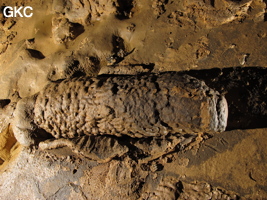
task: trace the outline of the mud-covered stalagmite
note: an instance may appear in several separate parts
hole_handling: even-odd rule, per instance
[[[213,132],[225,130],[227,118],[227,104],[225,98],[215,91],[207,87],[205,83],[187,75],[182,76],[177,73],[169,73],[144,75],[142,76],[102,76],[94,78],[85,77],[68,80],[58,83],[51,83],[41,92],[29,98],[23,99],[19,101],[16,109],[13,125],[14,132],[17,139],[21,144],[28,146],[34,144],[39,136],[37,129],[43,129],[55,138],[71,138],[80,137],[84,135],[102,135],[121,136],[126,135],[133,138],[162,137],[172,134],[180,134],[200,132]]]

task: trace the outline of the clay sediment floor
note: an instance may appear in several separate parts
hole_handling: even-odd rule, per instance
[[[263,0],[194,0],[190,1],[152,0],[143,1],[139,0],[50,0],[46,1],[24,0],[0,0],[0,171],[0,199],[166,199],[267,199],[267,146],[267,105],[267,77],[266,73],[267,61],[267,2]],[[126,135],[121,132],[111,135],[104,135],[112,130],[101,127],[101,137],[96,130],[97,123],[87,124],[89,132],[80,138],[73,137],[77,132],[66,132],[65,136],[55,134],[55,127],[50,126],[55,116],[50,116],[46,131],[34,128],[33,108],[38,108],[45,123],[47,116],[40,107],[49,108],[44,95],[38,105],[29,106],[33,95],[41,93],[48,84],[57,84],[63,81],[75,80],[80,77],[108,77],[119,80],[127,75],[135,76],[142,84],[129,87],[135,89],[137,94],[147,95],[146,103],[158,100],[158,104],[173,91],[185,92],[187,99],[206,98],[223,95],[228,103],[228,118],[226,130],[220,133],[201,128],[192,130],[194,116],[185,113],[179,114],[182,123],[192,120],[184,130],[175,129],[175,133],[163,131],[156,137],[149,136],[151,128],[156,130],[157,110],[150,116],[142,114],[154,108],[147,110],[140,103],[140,108],[127,112],[127,104],[135,103],[126,98],[128,94],[119,93],[114,87],[107,89],[102,82],[97,88],[105,88],[93,94],[98,96],[93,102],[100,106],[104,98],[117,109],[121,108],[117,99],[114,104],[108,95],[120,94],[124,99],[125,121],[130,120],[133,115],[138,123],[138,119],[145,123],[147,131],[139,135],[126,128]],[[175,90],[173,84],[161,90],[156,80],[160,73],[174,71],[180,76],[191,76],[199,80],[194,82],[200,85],[202,80],[213,94],[206,92],[202,96],[197,93],[201,87],[197,85],[194,91],[185,85]],[[3,13],[6,6],[32,6],[33,17],[17,17],[7,18]],[[30,131],[21,131],[33,136],[35,144],[28,147],[17,142],[18,135],[14,127],[20,123]],[[104,124],[115,116],[109,109],[99,106],[99,112],[89,110],[96,120],[98,113],[106,114]],[[162,117],[160,126],[172,128],[178,125],[174,123],[170,126],[163,122],[176,115],[169,114]],[[56,86],[48,98],[61,102],[59,93]],[[13,120],[17,113],[24,113],[25,121]],[[69,99],[75,100],[75,92],[79,89],[74,85]],[[203,108],[190,104],[188,99],[185,104],[192,109]],[[22,99],[26,106],[17,107],[17,102]],[[214,109],[219,113],[223,113],[217,104]],[[200,109],[198,117],[202,118],[204,109]],[[68,120],[60,120],[64,127]],[[140,79],[145,76],[154,77],[150,79]],[[159,98],[155,98],[156,94],[164,94]],[[57,107],[61,111],[64,102]],[[151,89],[150,85],[155,85],[155,90]],[[122,127],[119,122],[115,127]],[[87,104],[91,109],[95,106]]]

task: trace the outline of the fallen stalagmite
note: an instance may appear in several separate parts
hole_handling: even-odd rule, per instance
[[[204,82],[196,79],[187,75],[182,75],[172,72],[135,76],[100,76],[95,78],[83,77],[69,80],[65,80],[60,83],[51,83],[41,92],[31,97],[20,100],[14,113],[13,128],[16,138],[22,145],[29,146],[38,142],[38,130],[43,129],[57,139],[71,139],[85,136],[86,135],[93,136],[107,135],[120,137],[124,135],[134,138],[145,138],[149,137],[162,138],[168,135],[180,135],[201,132],[220,132],[225,130],[227,121],[228,109],[226,100],[222,95],[206,86]]]

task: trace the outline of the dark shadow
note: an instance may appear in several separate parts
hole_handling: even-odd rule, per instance
[[[264,17],[264,21],[267,21],[267,13],[265,11]],[[266,10],[267,8],[267,0],[263,0],[263,1],[266,5]]]
[[[133,4],[133,0],[118,0],[117,2],[118,4],[116,17],[121,20],[125,19],[129,19],[130,18],[130,14],[132,9],[134,5]]]
[[[0,6],[0,12],[2,15],[6,6]]]
[[[4,13],[4,9],[8,6],[2,5],[4,6],[0,6],[0,13],[3,14],[3,17],[6,18],[8,17],[5,17]],[[10,10],[11,9],[6,9],[6,13],[8,13]]]
[[[85,31],[84,26],[78,23],[71,23],[70,31],[72,35],[72,39],[74,39],[78,37],[80,35]]]
[[[225,95],[228,103],[229,113],[228,121],[227,130],[238,129],[243,129],[262,128],[267,127],[267,69],[258,67],[249,67],[245,68],[241,67],[237,67],[233,68],[216,69],[202,70],[194,70],[183,73],[197,78],[204,81],[210,87],[216,90]]]
[[[39,59],[44,59],[45,57],[40,51],[32,49],[26,49],[32,57]]]
[[[67,73],[71,78],[78,77],[86,76],[85,72],[80,67],[80,62],[77,60],[73,60],[68,64],[70,64],[67,69],[66,71],[66,75]]]
[[[2,109],[10,103],[12,101],[9,99],[1,99],[0,102],[0,108]]]

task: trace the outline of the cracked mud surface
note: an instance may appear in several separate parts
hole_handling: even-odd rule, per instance
[[[267,193],[267,150],[266,146],[267,94],[267,78],[266,74],[267,60],[267,17],[265,0],[195,0],[191,1],[151,0],[51,0],[47,1],[23,0],[8,1],[0,0],[0,7],[0,160],[1,168],[0,199],[138,199],[142,200],[167,199],[267,199]],[[101,127],[102,136],[96,132],[77,138],[72,138],[83,124],[83,120],[69,120],[71,112],[65,120],[61,116],[59,124],[64,127],[64,122],[73,126],[63,128],[65,137],[59,137],[55,127],[47,126],[46,131],[34,132],[38,142],[42,141],[39,146],[24,147],[16,141],[16,131],[12,122],[17,103],[21,99],[27,103],[29,97],[43,91],[48,84],[54,85],[89,76],[96,80],[101,78],[113,80],[130,75],[134,77],[153,77],[168,71],[175,71],[180,77],[189,75],[205,83],[210,88],[225,96],[229,112],[226,131],[219,133],[198,129],[192,133],[187,132],[174,137],[169,129],[166,137],[147,137],[151,130],[157,126],[153,117],[143,117],[148,113],[155,113],[151,105],[148,110],[144,107],[153,101],[164,104],[164,96],[153,96],[153,87],[157,82],[155,78],[148,78],[128,88],[133,88],[145,97],[145,102],[131,101],[125,90],[118,94],[118,100],[111,98],[118,91],[101,84],[100,91],[96,91],[99,107],[88,104],[90,111],[79,109],[79,113],[82,117],[84,112],[93,115],[102,114],[104,119],[108,121],[110,113],[103,104],[115,102],[117,109],[133,105],[132,112],[122,112],[118,115],[124,119],[116,125],[116,134],[106,135],[111,129]],[[24,5],[33,7],[33,18],[5,18],[2,13],[5,6],[16,6]],[[59,111],[50,113],[50,124],[59,117],[59,112],[66,113],[60,98],[65,91],[76,92],[84,86],[74,87],[66,85],[61,92],[51,89],[48,99],[53,99],[58,102]],[[125,127],[132,116],[145,127],[140,137],[121,136],[120,123]],[[194,126],[193,117],[184,112],[190,109],[198,114],[197,104],[186,100],[182,107],[182,121]],[[173,87],[169,82],[179,79],[174,77],[165,78],[163,89],[156,87],[158,94]],[[178,120],[177,114],[170,111],[160,117],[163,122]],[[40,115],[27,123],[21,122],[26,127],[39,120],[46,121],[46,117],[41,117],[42,109],[39,110]],[[197,94],[186,86],[181,86],[179,91],[185,90],[189,93]],[[37,108],[44,106],[45,98],[40,98],[37,104]],[[92,130],[95,125],[89,124],[85,131]],[[50,101],[49,106],[55,111],[55,105]],[[24,112],[28,111],[31,107],[26,106]],[[171,127],[178,125],[174,123]]]

